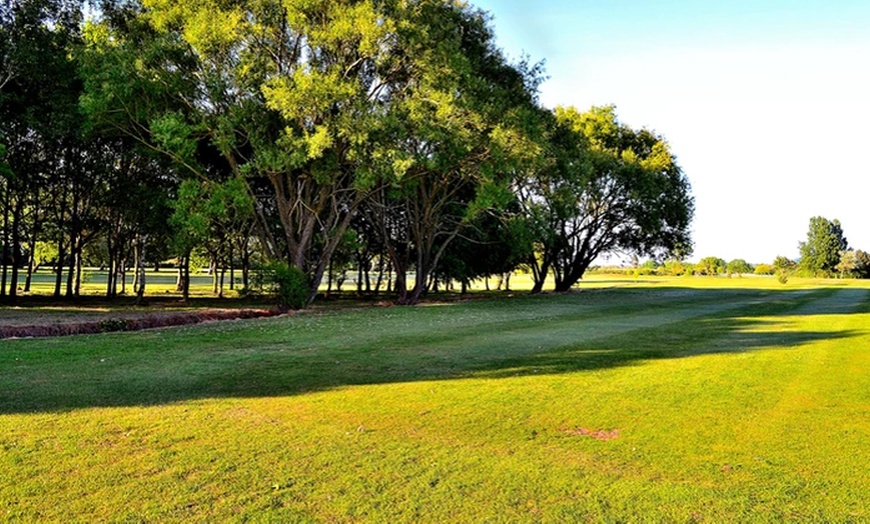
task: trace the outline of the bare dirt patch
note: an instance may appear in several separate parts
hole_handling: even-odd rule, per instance
[[[136,306],[133,300],[124,297],[108,300],[97,297],[80,297],[70,300],[55,300],[48,297],[31,296],[21,298],[0,308],[0,339],[62,336],[121,331],[128,331],[194,324],[205,322],[268,317],[280,314],[278,310],[261,301],[239,300],[193,299],[187,302],[169,299],[149,300],[146,306]]]
[[[579,427],[576,428],[563,430],[564,433],[574,436],[581,436],[593,438],[597,440],[604,441],[613,440],[619,438],[619,429],[605,430],[596,430]]]
[[[157,312],[144,314],[127,311],[123,312],[106,313],[101,320],[82,320],[82,316],[75,320],[69,320],[76,317],[65,316],[65,321],[34,324],[24,324],[0,325],[0,339],[19,338],[49,337],[112,332],[129,331],[195,324],[206,322],[269,317],[281,314],[277,309],[211,309],[182,312]]]

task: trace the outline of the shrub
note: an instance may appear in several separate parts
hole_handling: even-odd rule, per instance
[[[266,268],[265,275],[272,292],[276,295],[278,306],[282,309],[303,309],[308,303],[310,291],[307,276],[298,266],[292,266],[282,262],[272,264]]]
[[[759,264],[755,267],[754,274],[759,275],[774,275],[774,269],[772,265],[768,264]]]
[[[98,331],[102,333],[111,332],[125,331],[127,328],[127,320],[120,318],[109,318],[98,322],[97,327]]]

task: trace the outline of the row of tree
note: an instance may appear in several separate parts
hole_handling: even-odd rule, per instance
[[[695,264],[677,260],[668,260],[662,263],[652,260],[646,262],[632,270],[640,274],[683,275],[740,275],[752,273],[758,275],[777,275],[783,280],[787,280],[789,275],[797,275],[807,277],[870,278],[870,253],[850,248],[841,224],[838,220],[830,220],[819,215],[810,219],[806,240],[798,242],[800,257],[796,260],[783,256],[777,256],[772,263],[751,264],[742,259],[735,259],[728,262],[721,258],[713,256],[705,257]]]
[[[87,21],[78,0],[17,0],[0,6],[0,128],[4,257],[0,293],[16,296],[22,267],[29,278],[47,244],[55,259],[56,296],[79,294],[84,254],[98,251],[110,273],[106,294],[118,294],[118,276],[131,266],[137,275],[136,292],[144,293],[144,265],[172,259],[179,267],[179,288],[187,294],[191,259],[206,257],[218,276],[223,268],[240,268],[246,287],[252,260],[282,260],[303,270],[311,300],[329,267],[354,262],[362,282],[370,282],[369,271],[387,267],[396,279],[390,286],[400,303],[413,303],[441,280],[467,281],[525,266],[534,274],[536,292],[552,274],[558,291],[572,288],[599,255],[620,250],[659,258],[687,256],[692,250],[688,230],[694,209],[690,186],[664,139],[651,131],[633,129],[618,121],[613,107],[546,110],[536,101],[543,68],[527,62],[511,63],[496,46],[487,14],[472,7],[442,0],[105,0]]]
[[[800,257],[793,269],[807,276],[821,277],[870,278],[870,254],[850,247],[844,233],[841,223],[837,219],[831,220],[820,216],[811,218],[806,240],[799,243]]]

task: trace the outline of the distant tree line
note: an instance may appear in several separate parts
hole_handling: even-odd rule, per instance
[[[777,275],[782,282],[787,282],[789,276],[832,278],[854,278],[863,279],[870,278],[870,253],[850,248],[841,224],[837,219],[831,220],[819,216],[811,218],[806,240],[798,243],[800,257],[796,260],[783,256],[777,256],[772,263],[751,264],[742,259],[735,259],[728,262],[715,256],[705,257],[695,264],[679,260],[667,260],[663,262],[649,260],[632,268],[624,269],[638,275],[661,275],[678,276],[685,275],[708,276],[741,276],[745,274],[766,275]]]
[[[551,275],[559,292],[572,288],[601,254],[621,252],[663,259],[682,259],[691,253],[689,230],[694,204],[689,184],[663,137],[619,122],[613,107],[545,110],[537,101],[537,88],[543,77],[541,64],[511,63],[496,46],[487,14],[470,6],[442,0],[232,0],[105,0],[88,20],[78,0],[18,0],[0,5],[0,193],[3,255],[0,294],[8,297],[29,289],[33,272],[44,263],[54,268],[56,297],[79,295],[85,263],[107,268],[106,296],[126,293],[127,272],[135,274],[133,293],[145,293],[145,267],[168,261],[177,269],[179,291],[188,296],[191,267],[210,266],[216,294],[239,280],[244,289],[254,286],[250,270],[273,260],[301,269],[310,302],[324,278],[336,286],[353,270],[358,292],[390,291],[400,303],[413,303],[442,283],[503,276],[520,266],[531,271],[538,292]]]

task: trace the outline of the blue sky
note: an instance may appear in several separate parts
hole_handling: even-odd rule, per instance
[[[572,105],[584,110],[593,105],[615,104],[621,120],[635,127],[648,127],[665,136],[692,184],[697,207],[694,225],[695,259],[709,256],[769,263],[776,255],[798,257],[797,243],[806,237],[810,217],[818,215],[840,220],[851,246],[870,252],[870,1],[782,1],[778,0],[736,1],[641,0],[580,1],[479,0],[471,3],[491,13],[498,43],[510,57],[528,54],[533,61],[545,60],[549,79],[541,86],[541,101],[545,106]]]

